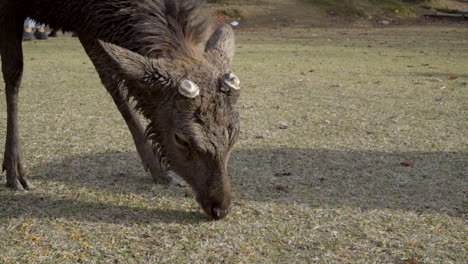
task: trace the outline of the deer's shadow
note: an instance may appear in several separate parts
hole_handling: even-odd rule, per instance
[[[391,153],[367,151],[345,151],[283,148],[281,149],[238,149],[232,154],[229,169],[236,195],[236,199],[248,201],[291,204],[303,204],[311,207],[328,208],[349,206],[369,210],[383,208],[421,212],[428,211],[458,215],[463,214],[463,187],[466,183],[467,162],[468,154],[464,152],[421,152]],[[67,157],[51,163],[45,163],[29,169],[29,173],[37,180],[63,183],[78,188],[87,188],[122,193],[150,194],[155,186],[151,179],[143,170],[137,155],[133,152],[106,153]],[[62,199],[35,195],[34,191],[23,195],[1,195],[2,202],[0,213],[0,217],[14,217],[22,214],[25,210],[42,217],[52,217],[67,216],[77,219],[117,223],[158,221],[167,222],[192,223],[208,220],[200,211],[180,210],[148,209],[79,201],[68,198]],[[158,188],[158,196],[168,196],[172,199],[184,199],[184,190],[174,191],[174,188]],[[69,208],[64,211],[52,210],[41,210],[41,208]],[[408,161],[410,166],[401,165],[401,161]]]

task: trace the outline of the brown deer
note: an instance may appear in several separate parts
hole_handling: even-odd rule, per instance
[[[7,130],[3,169],[6,173],[7,186],[16,190],[28,189],[32,186],[21,165],[18,131],[18,93],[23,70],[22,35],[24,18],[30,17],[53,28],[76,32],[83,47],[93,63],[104,86],[110,94],[127,124],[145,168],[158,180],[168,182],[167,170],[173,171],[184,179],[195,191],[197,200],[205,212],[214,219],[221,219],[227,215],[231,206],[231,189],[227,171],[229,154],[239,134],[239,116],[235,105],[239,97],[240,81],[229,69],[234,53],[234,33],[229,25],[221,25],[210,35],[211,25],[198,13],[204,1],[192,0],[41,0],[0,0],[0,48],[7,103]],[[135,109],[150,121],[145,130],[137,116]],[[134,109],[129,103],[129,99],[135,102]]]

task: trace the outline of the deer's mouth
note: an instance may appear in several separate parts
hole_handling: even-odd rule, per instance
[[[229,194],[222,199],[221,200],[217,199],[197,199],[200,205],[203,210],[207,215],[208,216],[214,220],[219,220],[224,218],[228,215],[231,210],[231,199]]]

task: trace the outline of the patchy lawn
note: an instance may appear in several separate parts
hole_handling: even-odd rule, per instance
[[[140,165],[129,132],[76,38],[62,36],[56,39],[24,43],[26,67],[21,95],[20,114],[23,161],[36,189],[17,193],[6,189],[4,176],[0,181],[0,263],[464,263],[466,258],[467,167],[468,28],[464,27],[433,26],[377,29],[323,29],[246,32],[238,32],[238,54],[233,67],[243,83],[241,105],[243,132],[230,161],[230,171],[236,195],[233,211],[225,220],[213,222],[203,215],[189,191],[179,187],[154,185]],[[5,131],[6,112],[2,111],[1,131]],[[0,104],[5,109],[4,98]]]

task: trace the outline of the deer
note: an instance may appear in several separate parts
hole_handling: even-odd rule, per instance
[[[215,220],[223,219],[231,211],[232,190],[227,168],[230,154],[240,132],[240,116],[236,105],[240,95],[240,79],[230,70],[235,51],[235,38],[233,29],[226,23],[213,28],[209,19],[202,15],[201,8],[205,1],[196,0],[56,0],[0,0],[0,52],[6,96],[7,114],[7,126],[3,166],[6,176],[6,186],[17,191],[34,188],[22,165],[18,127],[18,111],[19,91],[23,70],[22,36],[24,19],[28,17],[62,31],[75,33],[94,66],[103,85],[111,96],[128,127],[144,167],[157,183],[169,183],[172,178],[168,172],[173,172],[185,181],[194,191],[196,200],[207,216]],[[147,119],[147,127],[142,125],[139,115]]]

